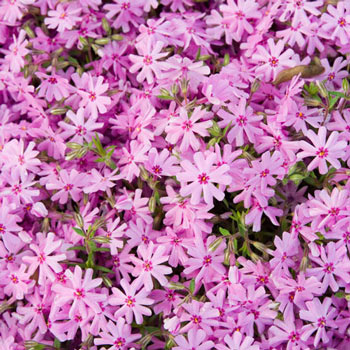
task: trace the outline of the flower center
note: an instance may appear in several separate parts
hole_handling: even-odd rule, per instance
[[[332,216],[338,216],[340,211],[340,210],[341,209],[337,208],[332,207],[329,211],[329,214]]]
[[[339,18],[338,22],[339,26],[344,27],[347,23],[346,24],[346,19],[344,17],[340,17],[342,18]]]
[[[143,265],[144,270],[147,271],[151,271],[153,269],[152,262],[148,260],[146,260]]]
[[[76,127],[76,134],[80,136],[82,136],[86,134],[87,132],[86,128],[83,126],[80,125]]]
[[[56,84],[57,83],[57,79],[54,77],[50,77],[48,80],[50,84]]]
[[[16,275],[12,274],[10,277],[10,278],[12,282],[12,283],[17,284],[19,283],[19,281]]]
[[[5,226],[2,224],[0,224],[0,234],[6,233],[5,232]]]
[[[115,340],[114,345],[118,348],[116,349],[120,349],[125,345],[126,341],[125,338],[119,337]]]
[[[201,316],[197,315],[193,315],[191,318],[191,321],[196,324],[202,323],[201,322],[202,320]]]
[[[267,177],[268,173],[269,175],[269,171],[270,170],[266,169],[264,170],[260,173],[260,177],[264,178]]]
[[[43,263],[46,259],[44,254],[42,253],[40,253],[37,259],[38,259],[39,263],[42,264],[43,264]]]
[[[296,117],[302,119],[300,120],[304,120],[306,117],[304,113],[300,112],[298,112],[297,114],[296,112]]]
[[[13,185],[12,188],[12,192],[16,195],[17,195],[22,192],[22,188],[20,184],[15,184],[17,185]]]
[[[326,325],[326,321],[324,317],[322,317],[318,319],[318,325],[320,328],[324,328]]]
[[[73,187],[73,185],[71,184],[66,184],[64,187],[64,188],[66,191],[70,191]]]
[[[239,117],[237,119],[238,125],[239,123],[241,127],[242,126],[246,125],[247,119],[245,116],[241,115],[239,115]]]
[[[293,343],[299,340],[300,338],[299,334],[298,333],[293,331],[294,332],[291,332],[289,336],[289,340]]]
[[[198,180],[200,184],[207,184],[209,179],[211,178],[205,173],[200,174],[198,176]]]
[[[153,61],[151,56],[147,55],[144,57],[144,58],[143,62],[147,65],[151,65]]]
[[[126,2],[122,4],[121,7],[123,10],[128,10],[130,7],[130,3],[128,2]]]
[[[335,76],[335,73],[330,73],[328,76],[328,80],[330,81],[334,80]]]
[[[212,262],[212,259],[210,255],[206,256],[203,258],[203,263],[205,266],[209,266]]]
[[[129,307],[134,307],[135,305],[136,300],[130,296],[127,296],[127,298],[125,300],[126,305]]]
[[[78,298],[78,299],[86,297],[85,296],[85,294],[84,289],[79,288],[74,292],[74,296]]]
[[[320,147],[316,153],[318,157],[323,158],[327,157],[328,155],[328,150],[326,148]]]
[[[190,121],[185,121],[182,125],[182,129],[186,130],[184,131],[189,131],[192,127],[193,125],[191,121],[189,120]]]
[[[162,168],[158,165],[156,165],[152,167],[153,172],[156,174],[161,174],[162,172]]]
[[[279,60],[275,57],[271,57],[269,60],[269,62],[272,67],[276,67],[278,64]]]
[[[334,267],[333,263],[328,263],[326,264],[325,264],[324,268],[324,272],[326,272],[328,274],[332,274],[334,271],[335,270]]]
[[[94,92],[90,92],[89,98],[92,102],[96,100],[96,94]]]
[[[243,20],[245,16],[243,12],[242,11],[238,11],[235,13],[236,17],[240,20]]]
[[[25,156],[22,155],[18,156],[18,161],[20,165],[23,165],[24,163],[24,157]]]

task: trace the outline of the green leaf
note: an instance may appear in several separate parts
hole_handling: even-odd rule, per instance
[[[54,342],[54,346],[56,349],[60,349],[61,348],[61,344],[59,340],[56,338],[55,338]]]
[[[98,135],[99,134],[95,133],[95,137],[92,140],[96,148],[99,153],[99,155],[104,156],[106,153],[106,151],[104,150]]]
[[[96,265],[94,268],[97,270],[107,273],[114,273],[114,271],[103,266]]]
[[[333,108],[340,98],[341,97],[337,96],[335,97],[331,97],[329,101],[329,109],[332,110]]]
[[[77,250],[84,251],[86,250],[84,246],[75,246],[71,247],[67,249],[68,251]]]
[[[85,234],[83,230],[79,228],[75,228],[74,226],[73,230],[79,235],[83,237],[85,237]]]
[[[344,93],[335,91],[328,91],[329,94],[342,98],[346,97],[346,95]]]
[[[229,231],[228,230],[221,227],[219,227],[219,229],[220,233],[224,236],[229,236],[231,235]]]
[[[173,96],[165,95],[157,95],[158,98],[164,100],[174,100],[175,98]]]
[[[193,294],[195,289],[195,279],[193,278],[190,283],[189,289],[191,294]]]
[[[289,179],[295,183],[297,185],[299,185],[301,181],[305,178],[305,176],[301,174],[294,174],[290,176]]]

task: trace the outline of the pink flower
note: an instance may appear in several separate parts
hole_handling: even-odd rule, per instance
[[[167,149],[163,149],[159,155],[156,148],[152,148],[148,154],[148,160],[144,164],[146,169],[156,177],[158,178],[162,176],[173,176],[179,171],[179,167],[173,164],[179,163],[178,162],[175,156],[170,156],[169,157],[170,153]]]
[[[292,13],[292,25],[295,26],[300,23],[306,24],[306,25],[311,23],[307,13],[310,13],[315,16],[319,16],[320,12],[317,8],[321,7],[323,4],[322,0],[318,0],[313,2],[305,0],[304,1],[290,0],[286,0],[286,6],[282,14],[279,19],[284,23],[290,16]]]
[[[86,179],[85,175],[80,173],[73,168],[68,174],[68,170],[62,169],[59,173],[59,178],[51,178],[49,182],[45,185],[48,190],[60,190],[54,194],[50,199],[54,201],[58,199],[60,204],[65,204],[68,200],[68,195],[70,195],[74,201],[78,201],[80,199],[82,191],[86,184],[87,179]]]
[[[297,154],[298,159],[302,159],[306,157],[315,157],[308,166],[308,170],[311,171],[317,167],[318,167],[321,174],[326,174],[328,170],[326,161],[328,161],[334,168],[339,169],[341,165],[338,159],[343,157],[345,153],[345,149],[347,145],[347,141],[338,141],[339,133],[334,130],[326,141],[326,137],[327,129],[324,127],[320,127],[319,131],[317,136],[314,131],[310,130],[305,135],[312,141],[313,145],[311,145],[305,141],[300,141],[300,147],[303,151]]]
[[[99,191],[108,192],[108,188],[109,189],[115,186],[115,183],[112,181],[115,181],[119,179],[119,175],[115,175],[117,171],[117,169],[111,172],[109,169],[105,168],[102,175],[98,170],[97,171],[94,167],[91,171],[91,175],[89,177],[88,182],[89,180],[89,185],[83,188],[84,193],[94,193]]]
[[[179,346],[176,346],[172,349],[177,350],[191,350],[195,349],[202,350],[208,350],[212,349],[214,345],[213,341],[207,340],[205,339],[207,338],[206,333],[201,329],[197,329],[193,328],[189,330],[188,335],[188,341],[183,335],[179,335],[175,337],[175,343]]]
[[[216,160],[216,153],[211,153],[205,157],[203,152],[198,152],[193,155],[195,166],[188,160],[181,161],[181,166],[185,171],[176,175],[178,180],[184,183],[190,182],[190,184],[183,184],[180,191],[181,196],[186,196],[191,194],[191,204],[199,204],[202,191],[204,196],[204,201],[208,204],[213,205],[213,197],[220,201],[224,199],[224,192],[218,189],[213,183],[216,183],[225,185],[229,185],[231,181],[231,177],[225,174],[229,171],[229,165],[223,164],[218,167],[214,167],[214,163]]]
[[[94,345],[113,345],[108,349],[113,350],[120,350],[129,349],[133,346],[137,345],[133,342],[141,337],[140,333],[134,334],[131,333],[131,326],[125,322],[125,318],[119,317],[117,323],[115,324],[110,320],[106,325],[106,329],[99,333],[99,337],[94,339]]]
[[[138,278],[134,281],[137,281],[138,285],[144,285],[146,291],[150,291],[153,287],[153,283],[152,278],[153,276],[162,286],[167,285],[168,281],[165,275],[171,274],[172,270],[170,267],[162,265],[161,264],[168,260],[168,256],[164,255],[165,250],[165,246],[157,246],[155,249],[152,241],[148,246],[144,245],[140,245],[137,250],[137,252],[141,259],[134,256],[130,256],[130,259],[135,266],[134,270],[132,271],[132,275]]]
[[[221,108],[218,112],[219,117],[224,119],[217,124],[222,128],[226,127],[231,122],[231,128],[227,135],[228,140],[230,143],[235,142],[236,146],[241,146],[245,143],[247,139],[252,143],[256,143],[256,135],[263,135],[263,130],[259,127],[259,123],[262,119],[263,116],[253,115],[253,110],[250,106],[246,107],[247,102],[245,98],[241,98],[238,105],[231,103],[228,106],[229,112]]]
[[[89,78],[88,82],[87,91],[79,89],[78,93],[82,98],[82,99],[79,105],[82,108],[91,113],[91,116],[93,120],[97,119],[98,113],[103,114],[107,112],[106,106],[111,105],[111,98],[107,96],[103,95],[107,91],[109,87],[109,83],[103,83],[104,79],[102,76],[92,77],[89,73]]]
[[[116,311],[115,315],[116,318],[125,316],[127,323],[131,325],[133,318],[133,314],[137,324],[142,324],[143,320],[143,315],[150,316],[153,312],[148,308],[143,305],[149,305],[153,304],[153,300],[146,297],[150,294],[144,288],[138,291],[137,285],[139,284],[135,280],[131,285],[124,279],[120,280],[120,284],[123,289],[125,293],[121,292],[120,289],[112,288],[113,295],[109,297],[109,303],[112,305],[120,305],[120,308]]]
[[[129,58],[133,64],[130,68],[130,73],[135,73],[141,69],[136,78],[139,83],[142,83],[146,78],[148,84],[152,84],[154,81],[154,76],[159,79],[162,72],[170,67],[169,63],[157,61],[169,54],[166,52],[161,52],[164,46],[164,42],[158,41],[152,48],[151,44],[151,40],[146,43],[142,42],[136,45],[137,50],[140,55],[141,56],[137,56],[133,54],[129,55]]]
[[[41,79],[41,83],[39,86],[39,91],[38,96],[45,97],[47,101],[52,102],[54,98],[56,101],[60,101],[61,99],[66,98],[70,95],[71,87],[69,84],[68,80],[60,75],[52,71],[50,75],[40,72],[36,72],[36,75]]]
[[[195,133],[203,137],[210,135],[207,129],[212,126],[212,122],[213,121],[209,120],[198,122],[201,118],[209,119],[207,118],[211,116],[211,113],[209,113],[197,106],[189,117],[187,110],[184,108],[180,108],[179,113],[179,117],[175,118],[165,129],[166,134],[167,132],[166,141],[172,144],[176,144],[181,138],[182,140],[180,147],[180,152],[186,152],[191,145],[193,150],[198,151],[200,146],[200,141],[196,138]]]
[[[311,301],[306,302],[307,310],[300,310],[300,318],[307,321],[312,323],[303,326],[302,331],[301,340],[306,341],[309,339],[312,334],[316,331],[316,335],[313,342],[313,346],[317,347],[321,339],[323,344],[327,344],[330,340],[325,327],[338,328],[334,320],[337,314],[336,308],[331,307],[332,301],[330,297],[326,297],[321,305],[321,303],[317,297]]]
[[[26,47],[28,43],[28,40],[25,40],[26,32],[23,30],[21,30],[17,38],[13,34],[13,43],[9,46],[8,50],[2,49],[0,51],[5,54],[5,60],[9,65],[11,71],[15,73],[19,73],[24,66],[26,62],[24,58],[30,51]],[[1,5],[0,8],[1,9]]]
[[[0,154],[0,159],[2,163],[2,171],[13,169],[23,175],[27,174],[29,170],[30,171],[36,174],[39,170],[38,165],[42,164],[36,156],[40,153],[38,151],[34,151],[35,143],[31,141],[25,149],[23,139],[17,140],[13,139],[4,145],[3,151]]]
[[[79,15],[81,11],[81,7],[78,7],[76,3],[72,3],[68,5],[64,6],[64,4],[59,3],[56,8],[56,10],[52,10],[48,11],[48,17],[45,18],[45,24],[51,29],[57,29],[58,32],[63,32],[68,29],[72,29],[75,24],[81,21],[81,17]]]
[[[70,140],[70,142],[82,143],[83,141],[90,142],[96,130],[102,127],[104,123],[96,123],[95,119],[89,117],[85,122],[85,116],[86,109],[82,108],[79,108],[76,114],[70,110],[67,112],[67,116],[73,123],[73,125],[67,123],[63,121],[59,122],[59,126],[65,130],[59,135],[63,138],[66,139],[73,136]],[[103,136],[100,133],[99,136]]]
[[[293,50],[289,48],[285,52],[281,53],[284,49],[284,41],[280,40],[275,44],[273,39],[271,38],[267,41],[269,52],[265,47],[261,45],[257,45],[257,52],[253,54],[252,59],[257,62],[261,62],[261,65],[256,69],[256,73],[264,77],[266,81],[270,81],[275,79],[278,72],[285,68],[292,67],[294,64],[291,58],[294,54]]]
[[[244,337],[242,333],[238,331],[234,331],[233,336],[226,335],[224,339],[224,340],[227,345],[227,346],[220,345],[220,344],[216,346],[216,349],[221,350],[260,350],[260,346],[258,344],[254,344],[254,338],[249,336]]]
[[[339,284],[343,284],[342,285],[350,283],[350,261],[347,255],[347,250],[344,245],[337,247],[334,242],[331,242],[326,245],[327,248],[321,247],[320,255],[321,256],[317,257],[310,255],[310,259],[318,265],[318,267],[309,268],[307,271],[307,275],[311,276],[315,276],[318,280],[322,282],[322,291],[325,293],[329,285],[334,293],[339,290]],[[336,282],[336,277],[339,279]]]
[[[43,233],[38,232],[37,236],[37,240],[39,245],[34,244],[30,244],[30,248],[36,253],[36,256],[27,256],[23,257],[23,261],[29,264],[28,273],[32,276],[39,266],[39,277],[38,281],[39,285],[45,285],[46,279],[49,279],[52,283],[56,278],[55,274],[63,271],[62,266],[58,263],[66,258],[66,254],[60,254],[50,255],[54,252],[60,247],[63,241],[59,240],[54,241],[55,233],[49,232],[46,239]]]
[[[1,2],[0,7],[0,17],[3,21],[8,23],[11,26],[16,24],[16,21],[22,18],[24,13],[27,12],[27,6],[32,4],[36,1],[34,0],[17,0],[13,1],[5,1]]]
[[[251,23],[253,19],[258,19],[263,15],[259,11],[259,4],[254,0],[238,0],[237,3],[232,0],[227,0],[227,5],[224,4],[220,6],[220,11],[223,13],[224,19],[223,23],[227,25],[235,41],[239,42],[242,38],[243,33],[246,32],[249,34],[253,33],[254,29]]]
[[[106,300],[106,295],[98,293],[91,292],[103,282],[101,278],[92,279],[93,270],[89,268],[85,270],[84,278],[82,281],[82,269],[76,264],[73,274],[71,270],[66,270],[65,274],[70,284],[65,286],[57,283],[52,286],[52,290],[56,293],[55,301],[51,310],[53,313],[63,306],[73,301],[73,302],[69,310],[69,318],[73,317],[78,310],[82,317],[87,317],[88,313],[90,309],[96,313],[102,312],[98,302]]]

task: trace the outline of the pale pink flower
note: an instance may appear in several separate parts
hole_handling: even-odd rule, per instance
[[[75,24],[81,21],[80,13],[82,9],[75,3],[71,3],[67,5],[66,4],[58,3],[56,10],[52,10],[48,11],[48,17],[45,18],[45,24],[51,29],[57,29],[58,32],[62,32],[72,29]]]
[[[39,266],[39,276],[38,281],[39,285],[44,285],[48,278],[52,283],[56,278],[56,274],[62,271],[63,269],[59,262],[67,258],[65,254],[60,254],[50,255],[54,252],[61,247],[63,240],[54,240],[55,235],[50,231],[45,239],[45,235],[39,232],[37,235],[37,241],[40,245],[34,244],[30,244],[30,248],[37,254],[34,256],[27,256],[23,257],[23,261],[29,264],[28,272],[31,276],[37,269]]]
[[[110,97],[104,95],[109,88],[109,83],[103,83],[104,80],[103,76],[93,77],[89,74],[88,86],[86,87],[87,91],[80,89],[79,88],[78,93],[82,98],[82,99],[79,105],[82,108],[86,109],[86,111],[90,112],[92,118],[97,120],[98,113],[103,114],[107,112],[106,106],[110,105],[112,101]]]
[[[121,306],[114,315],[116,318],[125,316],[127,323],[131,324],[134,317],[137,324],[142,324],[143,320],[143,315],[150,316],[153,312],[148,308],[143,305],[151,305],[154,303],[152,299],[148,298],[149,292],[143,288],[138,291],[137,284],[137,280],[130,284],[124,279],[120,280],[120,284],[124,291],[124,294],[120,289],[112,288],[113,295],[109,297],[109,303],[112,305],[116,305]]]
[[[144,164],[146,169],[152,174],[156,177],[167,176],[173,176],[179,171],[179,167],[175,165],[179,162],[175,156],[170,156],[169,157],[170,153],[167,149],[163,149],[159,154],[156,148],[151,148],[148,154],[148,160]]]
[[[67,123],[63,121],[59,122],[59,126],[65,130],[59,135],[63,138],[66,139],[73,136],[70,140],[70,142],[82,143],[83,141],[90,142],[95,133],[95,131],[103,126],[103,123],[98,123],[92,118],[88,118],[85,120],[85,116],[86,108],[79,108],[76,114],[70,110],[67,112],[67,116],[73,123],[73,125]],[[103,135],[97,134],[101,137]]]
[[[216,187],[214,183],[229,185],[231,182],[231,177],[225,174],[229,171],[229,166],[225,164],[215,168],[214,164],[216,160],[216,153],[210,153],[206,158],[203,152],[198,152],[193,155],[195,166],[187,159],[181,162],[181,166],[185,171],[176,175],[178,180],[182,182],[183,184],[180,191],[181,196],[186,196],[191,194],[191,204],[199,204],[202,192],[206,203],[212,205],[213,203],[213,197],[220,201],[224,199],[224,192]]]
[[[167,127],[166,125],[165,132],[167,133],[166,140],[167,141],[172,144],[176,144],[180,140],[182,140],[179,148],[181,152],[186,152],[191,145],[192,150],[199,151],[200,143],[195,134],[198,134],[203,137],[209,136],[208,128],[212,126],[212,120],[198,121],[202,118],[207,119],[212,115],[201,108],[202,107],[196,107],[191,115],[189,116],[187,111],[184,107],[179,109],[179,117],[175,118]]]
[[[35,1],[36,0],[16,0],[12,1],[2,1],[0,5],[0,19],[12,26],[16,24],[16,21],[21,19],[22,18],[24,13],[27,12],[27,7],[28,5],[32,5]]]
[[[210,340],[206,340],[207,336],[206,333],[201,329],[197,329],[193,328],[189,330],[188,335],[188,341],[183,335],[179,335],[175,337],[175,343],[179,346],[176,346],[172,349],[177,350],[191,350],[195,349],[200,350],[210,350],[212,349],[214,345],[213,341]]]
[[[90,309],[96,313],[102,312],[99,303],[107,299],[106,295],[92,291],[102,283],[102,279],[98,278],[92,279],[93,274],[93,270],[89,268],[85,270],[84,278],[82,280],[82,269],[76,264],[73,274],[71,270],[66,270],[65,274],[70,283],[71,284],[65,286],[57,283],[52,286],[52,289],[56,294],[55,300],[53,304],[52,313],[56,311],[61,307],[73,301],[73,302],[69,310],[69,316],[71,319],[78,310],[82,317],[86,317]]]
[[[166,70],[171,67],[169,63],[163,62],[158,60],[168,55],[168,52],[161,52],[164,46],[164,42],[158,41],[152,48],[151,44],[151,40],[146,43],[142,42],[136,44],[136,46],[139,56],[133,54],[129,55],[129,58],[133,64],[129,69],[131,73],[135,73],[141,69],[141,70],[137,75],[137,82],[142,83],[146,78],[148,84],[152,84],[154,81],[154,75],[158,80],[161,76],[162,71]]]
[[[164,255],[165,251],[165,246],[157,246],[155,249],[153,242],[150,242],[149,245],[140,245],[137,250],[138,255],[140,258],[134,256],[130,256],[130,259],[135,266],[132,272],[133,277],[137,277],[135,281],[137,281],[138,285],[145,285],[145,290],[149,291],[153,289],[153,284],[152,277],[154,277],[162,286],[167,285],[168,281],[165,275],[171,274],[172,270],[171,268],[161,264],[168,260],[168,256]]]
[[[339,133],[334,130],[329,137],[327,141],[326,139],[327,129],[324,127],[320,127],[317,136],[314,131],[310,130],[307,131],[306,135],[311,141],[314,144],[312,145],[305,141],[300,141],[299,145],[303,151],[297,154],[298,159],[302,159],[308,157],[315,157],[308,166],[308,170],[311,171],[317,167],[318,167],[321,174],[326,174],[328,170],[327,161],[335,168],[338,169],[342,166],[339,160],[345,155],[345,149],[347,145],[347,141],[339,141]]]
[[[220,344],[216,346],[216,349],[221,350],[260,350],[260,346],[258,344],[254,344],[254,338],[250,336],[245,336],[239,331],[235,331],[231,337],[227,334],[224,338],[224,340],[227,345],[228,346],[220,345]]]

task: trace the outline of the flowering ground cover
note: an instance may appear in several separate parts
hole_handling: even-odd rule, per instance
[[[350,350],[350,105],[350,0],[0,0],[0,350],[87,349],[211,350]]]

